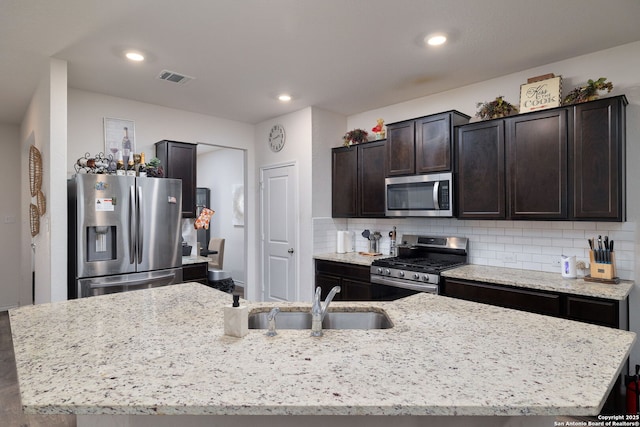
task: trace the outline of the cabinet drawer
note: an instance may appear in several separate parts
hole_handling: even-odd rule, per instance
[[[571,319],[599,325],[619,328],[619,315],[618,302],[614,301],[605,301],[573,296],[567,296],[566,301],[566,310],[567,318]]]
[[[461,280],[456,280],[446,279],[445,284],[444,293],[446,296],[484,303],[536,313],[557,316],[561,315],[561,300],[559,295],[550,294],[528,290],[503,287],[485,283],[469,282]]]

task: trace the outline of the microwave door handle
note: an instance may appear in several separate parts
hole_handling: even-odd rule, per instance
[[[436,181],[434,182],[433,191],[433,199],[434,209],[436,210],[440,210],[439,203],[439,191],[440,181]]]
[[[137,240],[138,265],[142,263],[143,249],[143,232],[144,228],[142,222],[143,215],[142,192],[142,188],[140,185],[137,189],[137,197],[138,201],[136,210],[137,216],[136,222],[138,227]]]
[[[135,186],[130,186],[129,202],[130,202],[128,224],[129,228],[128,239],[130,255],[130,264],[134,264],[136,260],[135,253],[135,223],[134,219],[135,211]]]

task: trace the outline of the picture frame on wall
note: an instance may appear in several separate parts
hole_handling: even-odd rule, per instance
[[[124,164],[127,165],[130,158],[136,153],[135,136],[135,124],[132,120],[104,117],[105,149],[106,154],[112,156],[112,160],[116,161],[122,158]]]
[[[551,77],[542,79],[532,78],[525,84],[521,85],[520,96],[520,105],[519,112],[523,113],[547,109],[561,106],[561,95],[562,77],[550,74]]]

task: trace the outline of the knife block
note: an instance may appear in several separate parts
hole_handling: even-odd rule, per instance
[[[615,252],[610,252],[610,257],[611,263],[595,263],[594,251],[590,249],[589,253],[590,261],[590,274],[592,278],[607,279],[612,279],[617,277],[616,270],[615,256]]]

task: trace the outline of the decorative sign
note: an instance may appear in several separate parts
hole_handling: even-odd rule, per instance
[[[523,113],[557,107],[561,106],[561,76],[551,78],[521,85],[520,98],[520,107],[519,112]]]

